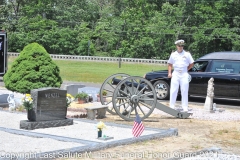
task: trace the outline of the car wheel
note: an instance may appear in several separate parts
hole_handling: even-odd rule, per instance
[[[164,100],[169,99],[170,92],[170,88],[167,82],[163,81],[164,80],[161,80],[157,81],[153,84],[155,85],[153,85],[157,95],[157,99]]]

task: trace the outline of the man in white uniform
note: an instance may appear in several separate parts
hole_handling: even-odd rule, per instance
[[[177,40],[175,43],[177,50],[171,54],[171,55],[168,61],[168,77],[171,78],[170,98],[170,107],[174,109],[175,108],[175,104],[179,88],[179,84],[180,85],[182,100],[181,98],[182,104],[183,112],[188,112],[188,93],[189,87],[188,74],[188,70],[192,68],[194,64],[194,61],[190,53],[183,50],[183,47],[185,43],[184,40]],[[172,68],[174,68],[173,74],[172,72]]]

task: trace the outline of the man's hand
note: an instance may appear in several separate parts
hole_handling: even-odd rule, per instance
[[[171,74],[172,70],[172,64],[169,63],[168,66],[168,78],[171,78],[172,76],[172,72]]]
[[[194,63],[191,64],[190,63],[187,69],[190,70],[194,65]]]
[[[170,72],[168,75],[168,78],[172,78],[172,74]]]

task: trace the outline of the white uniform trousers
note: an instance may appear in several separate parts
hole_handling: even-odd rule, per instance
[[[174,71],[172,74],[171,82],[170,95],[170,107],[174,109],[178,93],[179,88],[179,84],[180,85],[182,100],[181,98],[182,106],[183,110],[186,111],[188,110],[188,94],[189,86],[188,77],[188,73],[186,72],[181,73],[177,71]]]

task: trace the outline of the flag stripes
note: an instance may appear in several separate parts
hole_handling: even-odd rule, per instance
[[[137,119],[135,119],[132,131],[133,136],[135,137],[139,137],[142,133],[144,131],[144,127],[142,122],[141,119],[137,113],[136,118]]]

